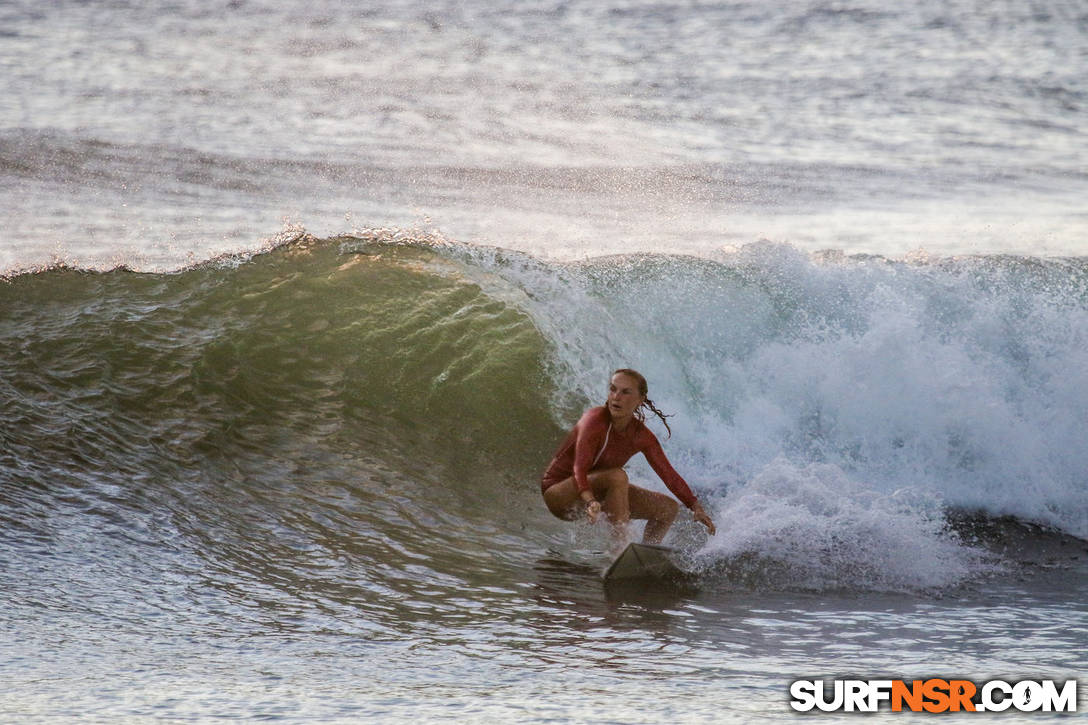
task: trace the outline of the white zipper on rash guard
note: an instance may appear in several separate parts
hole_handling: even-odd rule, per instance
[[[590,467],[590,470],[596,465],[600,458],[603,454],[608,443],[610,433],[612,429],[612,424],[610,423],[606,432],[605,440],[602,446]]]

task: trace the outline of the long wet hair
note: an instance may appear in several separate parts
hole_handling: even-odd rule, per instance
[[[668,437],[671,437],[671,429],[668,424],[666,419],[673,415],[667,415],[660,411],[648,397],[648,384],[646,378],[638,372],[632,369],[624,368],[613,371],[611,378],[620,373],[636,380],[639,392],[644,400],[635,411],[636,418],[641,422],[645,422],[645,414],[642,408],[647,408],[661,420],[668,432]]]

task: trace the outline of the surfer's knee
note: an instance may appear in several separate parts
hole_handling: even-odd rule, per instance
[[[629,479],[625,470],[621,469],[614,469],[610,475],[610,488],[614,487],[627,488],[629,487]]]
[[[671,526],[678,515],[679,505],[672,497],[656,492],[646,492],[648,495],[642,508],[641,517],[666,527]]]
[[[595,476],[593,480],[595,492],[605,494],[618,489],[626,490],[629,486],[629,479],[626,472],[620,468],[603,471]]]
[[[670,497],[662,495],[662,499],[660,509],[661,512],[659,517],[662,522],[666,522],[670,524],[676,519],[679,511],[679,506],[678,502]]]

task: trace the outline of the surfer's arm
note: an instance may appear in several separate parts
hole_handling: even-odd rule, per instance
[[[645,431],[648,435],[642,452],[653,469],[669,489],[685,506],[691,510],[695,520],[705,526],[712,536],[716,530],[715,525],[685,481],[675,470],[669,461],[656,437],[651,432]]]
[[[579,496],[586,503],[594,501],[594,496],[587,476],[593,464],[593,459],[604,431],[598,430],[595,409],[587,412],[577,424],[573,468],[573,475]]]
[[[643,450],[644,455],[654,471],[676,497],[689,509],[697,503],[697,499],[684,480],[676,471],[668,460],[657,438],[647,431],[648,435]]]

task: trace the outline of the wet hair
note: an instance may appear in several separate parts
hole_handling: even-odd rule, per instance
[[[635,415],[639,421],[645,421],[645,414],[642,409],[644,407],[648,408],[652,412],[661,420],[668,432],[668,437],[671,437],[671,429],[668,424],[666,419],[673,415],[667,415],[660,411],[647,396],[648,392],[648,384],[645,377],[633,369],[625,368],[614,370],[611,377],[620,374],[630,377],[636,380],[640,395],[645,399],[635,411]]]

